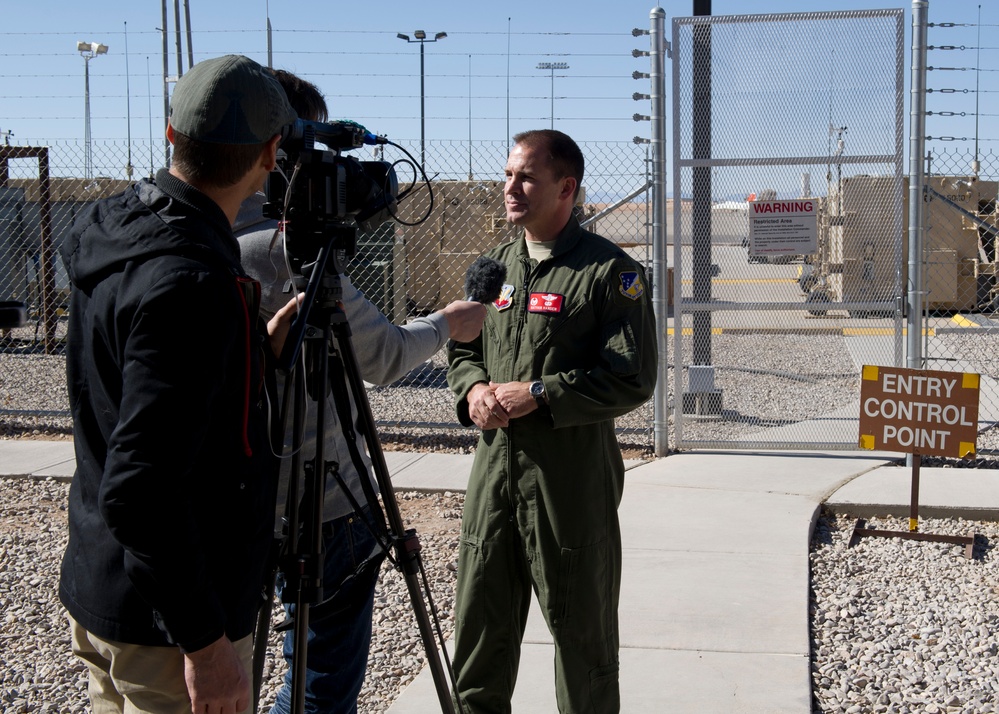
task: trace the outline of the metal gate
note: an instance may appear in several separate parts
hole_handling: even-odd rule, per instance
[[[902,365],[903,356],[904,251],[903,110],[903,11],[889,10],[675,18],[672,25],[673,149],[672,221],[674,281],[672,326],[674,435],[677,448],[856,449],[860,370],[863,364]],[[807,203],[810,213],[792,240],[774,239],[758,210]]]

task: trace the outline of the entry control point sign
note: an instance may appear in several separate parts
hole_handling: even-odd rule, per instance
[[[865,449],[972,459],[976,454],[976,441],[978,430],[979,388],[980,378],[979,374],[894,368],[866,365],[862,370],[859,430],[859,447]]]
[[[816,220],[818,201],[812,198],[765,201],[749,201],[749,254],[753,256],[806,255],[816,253],[818,249]]]

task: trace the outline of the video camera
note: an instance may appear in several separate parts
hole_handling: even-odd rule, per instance
[[[268,178],[266,189],[267,200],[263,208],[266,217],[284,221],[288,253],[299,265],[313,261],[323,245],[333,237],[333,249],[349,259],[356,252],[356,228],[373,229],[392,217],[399,193],[398,180],[392,164],[384,161],[359,161],[340,152],[373,145],[390,143],[383,137],[374,135],[358,124],[347,121],[324,123],[299,119],[284,130],[277,158],[277,166]],[[316,149],[316,142],[326,145],[328,150]]]

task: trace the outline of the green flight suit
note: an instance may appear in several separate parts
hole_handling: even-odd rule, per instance
[[[523,239],[494,248],[488,255],[507,265],[506,285],[500,299],[490,306],[481,336],[472,343],[451,345],[448,381],[457,398],[456,410],[461,423],[470,425],[466,395],[476,382],[544,381],[550,405],[510,422],[508,427],[481,433],[464,506],[456,599],[455,663],[458,693],[470,714],[509,713],[531,593],[535,591],[556,646],[556,695],[561,714],[608,714],[620,710],[618,610],[621,572],[621,540],[617,511],[624,487],[624,470],[613,419],[636,408],[652,396],[657,376],[657,341],[650,289],[641,266],[612,243],[581,228],[573,217],[557,238],[551,258],[539,263],[530,259]]]

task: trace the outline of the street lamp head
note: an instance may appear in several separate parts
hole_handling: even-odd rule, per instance
[[[108,52],[108,46],[101,43],[80,41],[77,44],[77,50],[82,53],[85,52],[91,53],[90,56],[95,56],[105,54]]]
[[[444,32],[437,32],[433,39],[427,39],[427,33],[423,30],[416,30],[413,34],[413,39],[408,35],[401,33],[397,33],[398,38],[411,43],[420,42],[418,43],[433,42],[446,38],[448,33]]]

